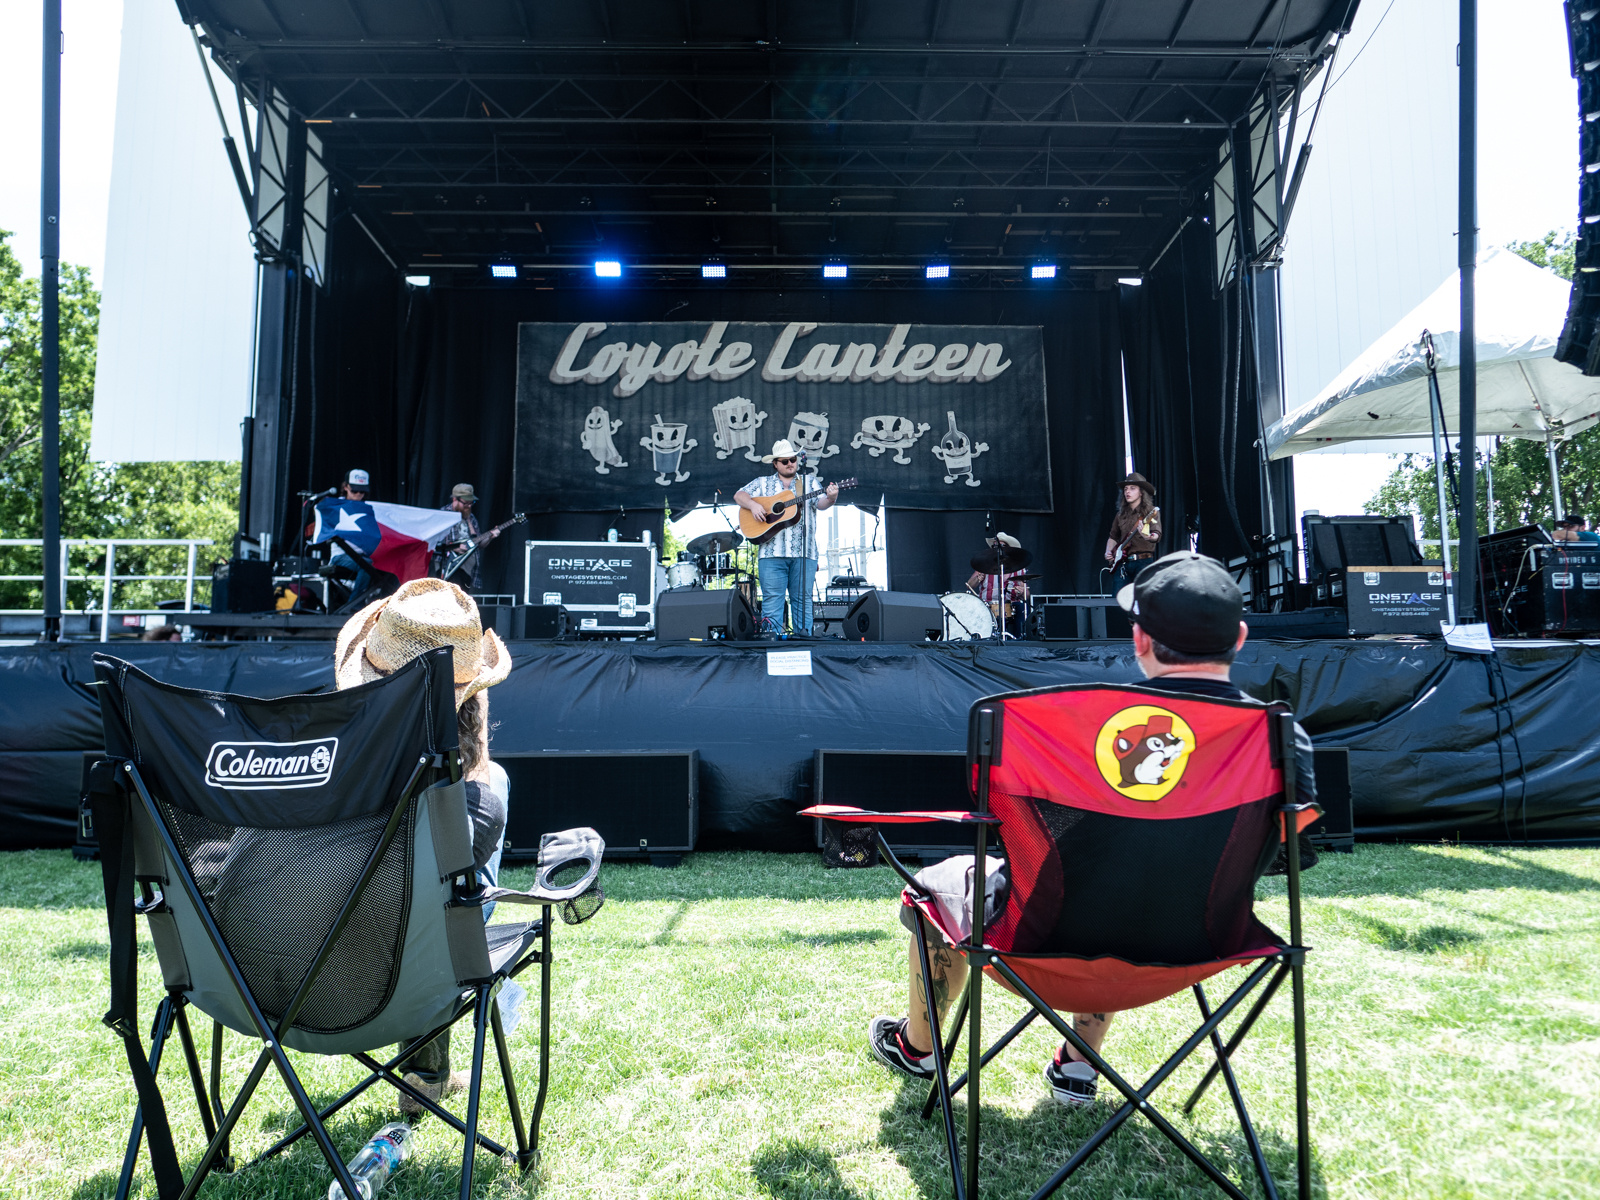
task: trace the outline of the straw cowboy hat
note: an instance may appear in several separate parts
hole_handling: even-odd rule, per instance
[[[761,461],[765,463],[770,463],[779,458],[798,458],[798,452],[787,439],[781,439],[774,442],[771,453],[763,457]]]
[[[509,652],[493,630],[483,630],[476,603],[456,585],[436,578],[410,580],[394,593],[359,610],[342,628],[336,641],[336,686],[341,690],[383,678],[426,651],[445,646],[452,648],[456,708],[479,691],[505,680],[510,670]]]
[[[987,545],[992,546],[999,544],[1003,544],[1012,548],[1021,548],[1021,542],[1013,536],[1003,532],[998,532],[995,537],[985,539]]]

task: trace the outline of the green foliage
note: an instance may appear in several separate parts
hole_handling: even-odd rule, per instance
[[[1540,240],[1510,242],[1507,248],[1538,266],[1549,269],[1569,281],[1574,277],[1575,265],[1576,237],[1571,231],[1560,235],[1553,229]]]
[[[1534,523],[1551,524],[1555,514],[1546,448],[1542,442],[1501,438],[1492,456],[1478,455],[1477,510],[1480,515],[1480,533]],[[1407,454],[1367,505],[1366,512],[1385,515],[1419,514],[1424,538],[1439,538],[1438,505],[1432,455]],[[1564,512],[1600,517],[1600,427],[1595,427],[1557,445],[1557,462]],[[1537,241],[1512,242],[1508,248],[1540,267],[1545,267],[1570,280],[1574,273],[1575,237],[1551,231]],[[1489,505],[1490,480],[1484,466],[1492,473],[1494,506]],[[1452,519],[1450,537],[1457,537],[1456,523]],[[1453,496],[1447,495],[1447,505],[1454,506]]]
[[[62,537],[211,538],[217,545],[200,548],[196,570],[208,579],[211,560],[227,557],[236,522],[239,465],[231,462],[95,463],[88,458],[100,299],[86,268],[63,265],[60,283],[60,468]],[[42,537],[41,358],[41,296],[39,280],[27,278],[9,244],[9,233],[0,229],[0,538]],[[115,565],[117,574],[182,574],[186,566],[184,548],[120,548]],[[98,580],[70,583],[71,577],[104,574],[105,557],[96,547],[74,547],[69,556],[68,608],[98,605],[102,589]],[[119,585],[113,602],[119,607],[152,606],[157,600],[182,597],[182,581],[138,581]],[[34,547],[0,547],[0,575],[38,574],[42,571],[40,550]],[[37,583],[0,582],[0,608],[39,608],[42,591]],[[199,603],[208,600],[209,582],[196,593]]]

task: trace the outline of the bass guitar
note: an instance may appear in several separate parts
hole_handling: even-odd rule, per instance
[[[490,530],[480,534],[464,549],[453,555],[443,554],[439,556],[443,564],[438,574],[438,578],[447,580],[465,565],[475,553],[501,532],[513,525],[526,522],[526,514],[519,513]]]
[[[827,495],[825,488],[820,488],[798,500],[792,491],[785,491],[769,497],[759,496],[751,498],[774,518],[764,522],[749,511],[741,507],[739,515],[740,531],[747,541],[760,545],[767,542],[782,530],[794,524],[801,516],[804,505],[815,503]],[[853,477],[836,483],[838,490],[842,491],[855,487],[858,481]]]

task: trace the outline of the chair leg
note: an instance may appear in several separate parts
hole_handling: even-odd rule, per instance
[[[1308,1105],[1309,1077],[1305,1007],[1303,961],[1297,957],[1292,966],[1292,989],[1296,1068],[1297,1142],[1297,1176],[1298,1200],[1311,1200],[1311,1154]]]
[[[918,934],[912,938],[918,948],[922,978],[925,982],[923,989],[930,1030],[934,1031],[933,1044],[935,1079],[946,1135],[946,1146],[955,1200],[967,1200],[959,1150],[957,1143],[947,1068],[948,1059],[944,1053],[940,1023],[931,985],[932,974],[926,939]]]
[[[272,1060],[271,1051],[263,1047],[249,1074],[219,1126],[217,1133],[210,1141],[182,1194],[180,1200],[192,1200],[207,1176],[214,1167],[222,1149]]]
[[[210,1060],[210,1098],[215,1120],[219,1122],[223,1119],[224,1108],[221,1097],[222,1053],[223,1049],[224,1027],[221,1022],[213,1020]],[[218,1170],[231,1171],[234,1165],[228,1142],[224,1140],[220,1153]]]
[[[136,1105],[128,1141],[115,1195],[115,1200],[127,1200],[138,1155],[144,1132],[144,1119],[142,1105]],[[157,1009],[153,1024],[151,1037],[152,1045],[148,1058],[152,1076],[158,1073],[165,1043],[171,1031],[174,1009],[173,1001],[169,997],[163,999]]]
[[[216,1123],[212,1112],[191,1029],[186,1014],[187,1003],[180,996],[175,1002],[175,1018],[197,1105],[208,1143],[216,1134]]]
[[[530,1145],[517,1093],[507,1041],[497,999],[491,1001],[490,1015],[498,1062],[507,1097],[507,1101],[517,1143],[517,1161],[520,1172],[526,1172],[536,1159],[536,1147]]]
[[[985,1066],[1020,1034],[1039,1015],[1032,1008],[984,1053],[979,1063],[980,1069]],[[950,1083],[952,1097],[965,1086],[968,1073],[964,1072]]]
[[[966,1016],[969,998],[970,976],[959,997],[950,1034],[944,1045],[944,1057],[947,1062],[952,1060],[960,1035],[960,1031]],[[938,1088],[936,1083],[930,1083],[928,1094],[923,1107],[922,1116],[925,1121],[931,1114],[938,1099]],[[951,1084],[952,1095],[960,1084]]]
[[[486,1032],[488,1027],[487,1010],[491,1002],[489,985],[481,983],[477,989],[472,1066],[466,1123],[467,1129],[464,1145],[460,1192],[460,1200],[470,1200],[471,1195],[484,1056]]]
[[[1287,973],[1286,968],[1281,967],[1273,977],[1264,992],[1257,1000],[1225,1046],[1224,1055],[1228,1057],[1236,1050],[1275,994]],[[1186,1115],[1190,1114],[1219,1072],[1219,1062],[1212,1062],[1201,1081],[1187,1099],[1180,1110]]]
[[[981,1103],[980,1105],[982,1045],[981,1014],[983,964],[981,960],[973,962],[969,956],[969,1007],[967,1092],[967,1137],[966,1154],[967,1176],[967,1200],[979,1200],[980,1136]]]
[[[551,929],[554,907],[546,904],[543,908],[540,957],[540,1065],[539,1084],[529,1125],[530,1143],[536,1150],[539,1140],[540,1126],[548,1090],[550,1059],[550,1016],[552,972]]]
[[[1267,1200],[1278,1200],[1278,1192],[1244,1101],[1243,1095],[1232,1069],[1230,1058],[1224,1047],[1219,1031],[1212,1029],[1210,1039],[1232,1101]],[[1193,990],[1203,1021],[1208,1021],[1212,1015],[1202,985],[1196,982]]]

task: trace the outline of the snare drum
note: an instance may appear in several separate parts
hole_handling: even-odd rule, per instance
[[[1012,601],[990,601],[987,605],[988,610],[996,623],[1003,621],[1009,624],[1013,619],[1014,613]]]
[[[678,561],[667,568],[667,581],[669,589],[703,586],[703,577],[699,565],[691,561]]]
[[[944,640],[973,640],[993,637],[995,630],[995,619],[984,602],[970,592],[959,591],[940,595],[939,600],[944,610]]]

